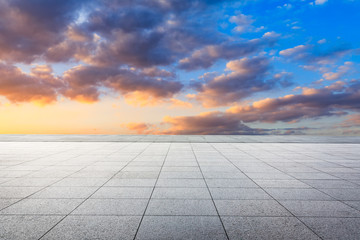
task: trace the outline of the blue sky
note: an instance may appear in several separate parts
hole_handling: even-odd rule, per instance
[[[360,135],[360,75],[358,70],[360,62],[360,34],[358,30],[360,2],[347,0],[234,1],[206,0],[125,0],[121,1],[87,0],[0,0],[0,111],[2,115],[0,133],[52,133],[163,134],[315,134]]]

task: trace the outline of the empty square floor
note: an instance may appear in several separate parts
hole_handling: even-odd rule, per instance
[[[122,137],[120,141],[49,141],[37,138],[33,141],[21,141],[20,137],[15,141],[0,141],[0,239],[203,239],[360,239],[360,143],[336,142],[309,143],[305,139],[290,143],[270,141],[247,142],[240,138],[226,142],[224,136],[212,136],[210,141],[188,141],[182,136],[178,142],[175,135],[169,141],[141,140]]]

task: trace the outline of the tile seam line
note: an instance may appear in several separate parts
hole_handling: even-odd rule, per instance
[[[324,189],[340,189],[338,188],[316,188],[308,184],[301,179],[299,179],[273,166],[264,161],[257,158],[258,157],[252,156],[254,157],[260,161],[266,164],[271,167],[272,167],[285,174],[292,177],[297,180],[311,187],[310,189],[314,189],[322,193],[335,200],[336,201],[340,202],[349,207],[353,209],[357,212],[360,212],[360,210],[351,205],[345,202],[348,201],[357,201],[355,200],[343,200],[332,196],[324,191]],[[336,176],[318,169],[308,166],[305,165],[300,162],[297,162],[296,160],[294,161],[305,166],[316,170],[329,175],[336,178],[344,181],[350,183],[354,184],[359,186],[360,184],[354,183],[346,179],[340,178]],[[316,160],[320,160],[324,161],[328,163],[333,163],[326,160],[319,159],[308,155],[306,154],[304,154],[305,156],[310,157]],[[357,188],[341,188],[344,189],[359,189]],[[294,153],[297,153],[293,150],[287,150]],[[352,168],[344,166],[343,167],[352,169]],[[284,157],[284,158],[290,160],[286,157]],[[330,154],[329,154],[327,155],[334,156]],[[275,154],[279,156],[279,155],[275,153]],[[341,166],[343,165],[337,164]]]
[[[0,169],[0,171],[5,171],[9,168],[11,167],[20,165],[24,163],[27,163],[38,160],[42,158],[44,158],[58,154],[60,154],[69,151],[73,149],[77,149],[74,147],[69,149],[55,153],[50,154],[33,159],[26,161],[22,162],[18,164],[8,166],[3,169]],[[15,179],[25,177],[35,172],[38,172],[50,166],[45,166],[43,168],[36,170],[24,175],[19,177],[15,177]],[[10,181],[14,180],[12,177],[11,179],[4,182],[0,184],[0,186],[4,183],[6,183]],[[65,160],[64,161],[77,157],[77,156],[73,157],[72,157]],[[54,165],[49,165],[51,166],[55,166],[57,164],[52,164]],[[2,210],[1,208],[0,212]],[[79,154],[78,156],[80,156]],[[62,160],[61,162],[63,162]]]
[[[268,192],[264,189],[251,178],[237,166],[221,152],[211,144],[210,144],[213,149],[214,149],[228,161],[242,173],[246,176],[261,189],[265,192],[275,201],[287,211],[300,222],[308,229],[318,237],[318,238],[323,240],[323,238],[316,233],[313,229],[308,226],[300,219],[296,216],[287,208],[276,199]],[[244,152],[243,151],[239,149],[231,144],[234,147],[238,150],[242,152]],[[252,156],[251,154],[247,153],[248,155]],[[259,160],[256,156],[255,158]]]
[[[150,142],[144,149],[124,166],[111,177],[94,191],[94,192],[81,202],[71,211],[62,218],[54,225],[41,236],[37,239],[39,240],[41,239],[59,224],[67,217],[73,212],[87,200],[92,196],[102,187],[108,182],[112,179],[114,178],[114,176],[120,172],[129,164],[146,150],[151,144]],[[110,155],[119,151],[122,149],[126,148],[128,146],[132,145],[137,142],[128,142],[128,144],[117,150],[107,155]],[[96,162],[98,162],[97,160]]]
[[[195,152],[193,148],[193,143],[189,143],[194,156],[199,168],[204,181],[207,189],[209,193],[213,204],[216,211],[218,217],[220,221],[224,231],[227,239],[229,240],[230,238],[226,230],[225,226],[221,217],[218,210],[214,200],[211,192],[209,188],[206,180],[203,173],[197,157]],[[208,142],[207,144],[209,144]]]
[[[80,171],[89,166],[90,165],[87,165],[76,171],[61,178],[60,179],[45,186],[38,186],[40,189],[31,194],[30,194],[25,197],[21,198],[17,201],[1,209],[0,210],[0,215],[2,211],[7,208],[19,202],[20,202],[25,199],[28,199],[35,194],[47,188],[48,187],[50,187],[55,184],[76,173]],[[82,154],[78,155],[77,156],[68,158],[60,162],[64,162],[77,157],[82,155]],[[131,145],[130,142],[129,144],[124,146],[124,148],[129,145]],[[57,166],[57,163],[55,164],[49,166]],[[23,176],[26,176],[28,175],[32,173],[30,173],[25,175]],[[15,187],[13,186],[7,186],[10,187]],[[37,170],[38,171],[33,171],[35,172],[39,171]],[[114,154],[116,152],[115,150]],[[50,167],[48,166],[46,166],[46,167]],[[96,151],[95,149],[94,151]]]
[[[170,151],[170,149],[172,145],[171,141],[169,144],[169,146],[167,152],[165,156],[162,164],[158,175],[152,190],[147,203],[144,211],[141,218],[137,228],[135,234],[133,238],[133,240],[135,240],[137,236],[142,223],[144,218],[150,202],[152,198],[152,196],[155,190],[157,182],[158,182],[163,167]]]

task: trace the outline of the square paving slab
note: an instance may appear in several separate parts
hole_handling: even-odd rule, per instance
[[[360,137],[250,136],[171,136],[65,135],[0,135],[0,239],[9,240],[16,239],[296,239],[360,239]]]

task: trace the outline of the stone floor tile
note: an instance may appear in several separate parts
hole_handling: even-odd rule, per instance
[[[216,240],[227,239],[225,232],[220,221],[219,217],[205,216],[145,216],[139,229],[136,239],[147,239],[151,240],[172,239],[186,239],[209,240]]]
[[[250,199],[248,200],[265,199],[273,199],[266,192],[259,188],[210,188],[210,191],[213,199],[230,199],[228,200],[235,199],[243,200]]]
[[[322,238],[330,240],[358,240],[360,235],[360,218],[322,218],[302,217],[301,220],[302,221]]]
[[[192,215],[196,216],[207,215],[218,215],[215,209],[214,204],[212,200],[204,200],[182,199],[151,199],[145,215]]]
[[[92,194],[99,188],[97,187],[47,187],[29,197],[32,198],[53,198],[57,199],[62,198],[88,198]]]
[[[0,239],[8,240],[17,239],[27,240],[38,239],[54,226],[55,224],[63,218],[63,216],[59,216],[33,215],[0,215]]]
[[[68,214],[76,208],[83,200],[81,199],[24,199],[0,211],[0,215],[5,214],[15,214],[26,215],[37,214],[48,215],[53,214],[64,215]]]
[[[288,216],[291,214],[277,202],[273,200],[214,200],[219,213],[222,216]]]
[[[321,240],[315,234],[302,223],[294,217],[227,217],[221,217],[223,221],[226,230],[230,238],[235,240],[240,239],[247,239],[251,240],[255,239],[262,240],[271,240],[275,239],[280,240],[286,240],[290,239],[297,240]]]
[[[243,178],[245,179],[206,179],[206,181],[207,185],[211,188],[217,188],[215,187],[224,188],[256,188],[258,187],[254,182],[247,178]]]
[[[65,240],[80,239],[125,239],[123,240],[130,239],[129,240],[134,238],[136,231],[140,222],[141,216],[83,216],[69,215],[41,239],[61,239]]]
[[[151,192],[152,194],[153,188],[151,187],[102,187],[91,196],[91,198],[142,198],[146,199],[150,198]]]
[[[300,217],[304,216],[315,217],[360,217],[360,212],[352,208],[341,202],[337,201],[297,201],[285,200],[279,202],[292,213],[296,216]]]
[[[305,189],[285,188],[265,188],[265,192],[266,191],[273,197],[278,200],[333,200],[332,198],[325,194],[315,189]]]
[[[114,178],[110,180],[103,186],[108,187],[154,187],[156,182],[156,179],[138,179],[118,178]]]
[[[170,199],[209,199],[211,198],[209,192],[207,188],[170,188],[156,187],[153,193],[152,198],[157,199],[155,198]]]
[[[71,214],[78,215],[134,215],[143,215],[147,204],[148,200],[144,199],[88,199]]]

